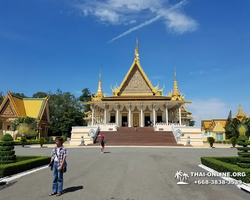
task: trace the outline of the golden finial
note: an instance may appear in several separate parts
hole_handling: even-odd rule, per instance
[[[97,95],[103,95],[102,87],[101,78],[101,71],[100,69],[99,77],[99,81],[97,94],[95,95],[99,94]]]
[[[139,56],[138,43],[138,38],[137,36],[136,43],[135,55],[135,59],[138,60],[139,60]]]
[[[175,75],[174,86],[173,95],[180,95],[180,93],[178,89],[177,81],[176,74],[176,67],[175,69]]]
[[[176,67],[175,69],[175,82],[176,80]]]

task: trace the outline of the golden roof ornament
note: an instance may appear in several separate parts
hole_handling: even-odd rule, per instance
[[[171,100],[182,100],[182,95],[179,91],[177,83],[176,72],[176,68],[175,70],[175,76],[174,83],[174,87],[173,91],[169,95],[171,98]]]
[[[135,56],[135,60],[139,61],[139,56],[138,43],[138,36],[136,42]]]
[[[237,115],[234,117],[236,118],[240,120],[240,121],[246,116],[243,111],[240,103],[239,106],[239,107]]]
[[[102,98],[105,97],[105,96],[102,89],[101,74],[101,69],[100,72],[99,77],[98,90],[95,96],[94,97],[93,99],[92,97],[92,101],[101,101]]]

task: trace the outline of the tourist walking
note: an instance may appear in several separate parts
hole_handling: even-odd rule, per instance
[[[100,142],[101,146],[101,153],[104,153],[105,144],[106,142],[103,136]]]
[[[54,195],[59,196],[61,196],[63,192],[63,173],[65,173],[67,169],[66,157],[68,157],[68,152],[66,147],[64,146],[63,145],[63,138],[61,137],[56,137],[55,141],[56,145],[56,147],[52,150],[51,157],[50,168],[51,166],[51,171],[53,171],[53,177],[52,192],[50,195],[50,196]]]

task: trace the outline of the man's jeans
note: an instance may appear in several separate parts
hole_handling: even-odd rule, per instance
[[[58,168],[58,166],[59,168],[58,163],[54,163],[53,166],[53,183],[52,187],[53,193],[62,193],[63,191],[63,170],[59,171]]]

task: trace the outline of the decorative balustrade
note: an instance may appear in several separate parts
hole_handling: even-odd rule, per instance
[[[98,135],[100,129],[98,125],[95,129],[90,129],[89,132],[89,137],[90,135],[93,140],[94,141]]]
[[[182,131],[180,129],[176,129],[175,127],[176,126],[172,124],[171,127],[173,134],[177,142],[178,140],[179,142],[181,135],[182,137]]]

